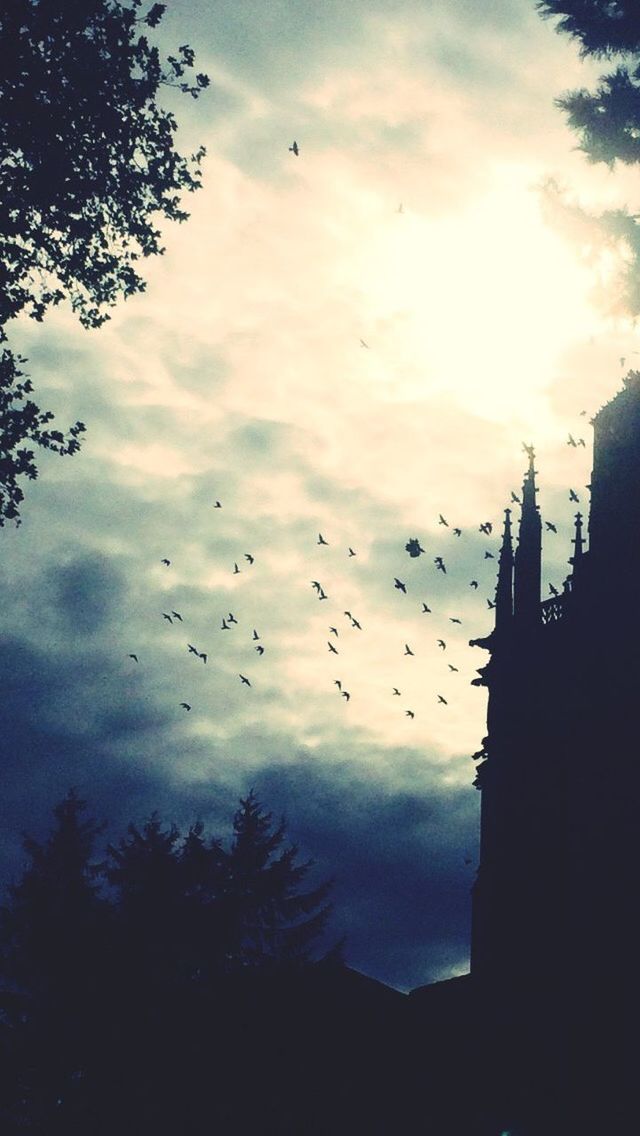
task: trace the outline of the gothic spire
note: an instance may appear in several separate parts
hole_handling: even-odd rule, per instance
[[[575,536],[572,541],[574,548],[573,556],[569,559],[569,563],[573,566],[573,572],[574,578],[579,571],[584,552],[584,539],[582,533],[582,514],[578,511],[575,515]]]
[[[534,451],[532,446],[525,446],[529,459],[529,465],[524,479],[522,493],[522,510],[519,529],[518,546],[515,553],[514,614],[518,624],[536,625],[540,618],[541,580],[541,520],[536,501]]]
[[[511,509],[505,508],[505,515],[503,537],[499,560],[499,567],[496,591],[496,600],[495,623],[496,629],[501,629],[510,623],[513,613],[513,552],[511,530]]]

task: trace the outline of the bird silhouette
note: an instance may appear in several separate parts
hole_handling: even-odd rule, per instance
[[[230,629],[229,626],[224,618],[222,620],[221,630],[225,630]]]
[[[344,690],[341,691],[341,696],[347,701],[351,700],[350,699],[350,693]]]
[[[437,570],[439,570],[446,574],[446,567],[442,558],[443,557],[439,557],[434,558],[434,563],[436,566]]]
[[[360,344],[363,348],[367,348],[368,350],[369,346],[368,343],[366,343],[361,337],[360,340]]]
[[[585,411],[584,409],[579,412],[580,414],[580,416],[586,416],[586,409]]]
[[[577,503],[579,503],[579,497],[576,492],[572,489],[570,489],[569,492],[569,497],[570,501]]]
[[[462,530],[457,527],[453,529],[453,532],[456,537],[460,537],[462,533]]]
[[[257,630],[254,629],[253,632],[253,640],[255,641],[259,640],[260,636],[258,635]]]
[[[198,657],[202,659],[204,664],[208,663],[207,662],[208,655],[205,653],[199,653]]]
[[[334,633],[337,638],[339,634],[338,631],[335,627],[331,626],[329,627],[330,633]]]
[[[341,689],[342,691],[342,685],[341,680],[334,680],[334,685],[336,685],[340,691]]]
[[[345,616],[352,620],[353,618],[351,612],[345,610],[344,613]]]
[[[424,602],[422,604],[422,613],[431,613],[432,609]]]
[[[416,538],[410,538],[406,544],[405,549],[413,559],[425,552],[424,548],[420,544],[419,540]]]
[[[332,643],[330,641],[326,641],[330,652],[337,654],[339,653]]]
[[[318,594],[318,598],[320,601],[325,600],[328,598],[327,594],[326,594],[322,588],[321,588]]]
[[[448,667],[451,672],[458,672],[459,668],[450,663],[449,662]]]
[[[567,445],[572,446],[570,447],[576,448],[577,444],[570,432],[568,435]]]
[[[174,623],[170,615],[166,613],[163,612],[163,618],[169,622],[170,624]]]
[[[237,624],[237,620],[234,615],[230,612],[227,617],[228,620],[230,624],[232,623]]]
[[[449,621],[456,624],[461,624],[462,620],[457,617],[449,617]]]
[[[353,620],[352,618],[352,626],[357,629],[362,629],[361,625],[358,620],[354,618]]]
[[[487,550],[485,550],[484,555],[484,559],[495,559],[494,554]]]
[[[521,498],[513,491],[511,491],[511,501],[520,505],[522,504]]]
[[[395,696],[399,696],[402,694],[401,693],[397,687],[394,687],[392,693]]]
[[[477,590],[477,589],[479,585],[478,581],[474,579],[475,580],[470,581],[470,585],[469,586]]]
[[[442,649],[446,649],[446,643],[443,639],[438,639],[437,642],[438,646]]]
[[[545,523],[547,530],[557,534],[557,527],[552,522],[548,521],[545,522]]]
[[[549,586],[549,590],[551,595],[555,597],[557,597],[559,594],[558,590],[554,585],[550,583]]]
[[[213,507],[216,508],[221,508],[221,502],[218,500],[216,500]]]
[[[132,659],[137,663],[139,662],[137,654],[131,653],[127,656]]]
[[[487,599],[487,605],[489,609],[490,610],[495,609],[496,605],[494,601]]]
[[[317,544],[320,545],[328,545],[328,543],[323,537],[321,533],[319,533],[318,536]]]
[[[172,610],[171,614],[176,619],[181,622],[183,621],[181,614],[176,611]]]
[[[236,561],[234,564],[233,574],[239,574],[241,570],[240,570],[238,565]]]
[[[407,655],[413,656],[415,654],[414,653],[406,643],[405,645],[405,649],[404,654]]]
[[[260,655],[264,654],[265,648],[260,644],[256,644],[255,647],[256,652]]]
[[[440,512],[439,516],[439,520],[438,523],[444,526],[449,527],[448,522]]]
[[[397,578],[394,578],[394,587],[399,590],[406,594],[406,585],[402,581]]]
[[[492,531],[492,527],[493,527],[491,522],[482,522],[479,527],[479,531],[486,535],[490,535]]]
[[[254,559],[253,555],[246,553],[245,552],[244,557],[247,560],[250,565],[254,565]]]
[[[181,702],[179,706],[183,708],[187,711],[191,711],[191,705],[190,705],[185,702]]]
[[[169,559],[164,558],[164,559],[161,560],[161,563],[167,566],[170,566],[171,562]]]
[[[404,714],[412,719],[416,718],[415,717],[415,713],[414,712],[410,710],[406,710]]]
[[[311,585],[318,593],[322,590],[321,585],[318,581],[311,581]]]
[[[299,148],[296,140],[295,139],[290,147],[289,145],[289,152],[293,152],[296,157],[299,156]]]
[[[438,702],[445,705],[449,705],[447,701],[443,696],[439,694],[438,697]]]
[[[586,443],[584,439],[585,438],[579,437],[578,440],[578,445],[586,448]]]
[[[349,557],[353,557],[356,556],[356,552],[350,547],[349,546],[348,553]]]
[[[240,678],[242,683],[250,687],[251,683],[247,677],[241,674],[239,674],[239,678]]]
[[[192,653],[196,655],[198,657],[199,653],[197,649],[194,645],[190,644],[188,644],[188,653]]]

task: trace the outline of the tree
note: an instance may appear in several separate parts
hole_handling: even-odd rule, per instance
[[[145,290],[138,263],[146,257],[163,253],[158,219],[183,222],[188,216],[181,204],[181,193],[199,188],[204,147],[186,158],[175,149],[176,117],[157,103],[160,87],[171,87],[196,99],[209,82],[202,72],[190,79],[196,56],[187,44],[163,60],[145,33],[159,24],[166,6],[155,2],[148,10],[144,0],[7,0],[0,15],[0,105],[0,344],[6,343],[6,322],[23,312],[40,321],[48,308],[67,298],[85,328],[102,325],[117,300]],[[17,521],[19,504],[10,481],[25,472],[11,457],[11,448],[0,469],[0,486],[9,488],[0,499],[0,516]],[[4,389],[9,376],[0,374],[0,390]],[[25,436],[50,449],[32,433]],[[29,477],[37,472],[31,460]],[[57,452],[74,453],[69,446]]]
[[[636,0],[538,0],[537,7],[543,18],[558,17],[557,31],[568,34],[579,42],[581,56],[612,60],[618,57],[622,60],[608,73],[602,76],[595,91],[581,89],[567,92],[555,101],[566,114],[570,125],[579,135],[581,149],[589,162],[606,164],[613,169],[617,161],[627,165],[640,162],[640,10]],[[621,254],[622,266],[618,283],[619,299],[622,309],[635,316],[640,313],[640,229],[635,215],[625,208],[606,211],[598,215],[591,214],[575,203],[567,203],[566,196],[553,181],[546,186],[553,206],[564,211],[575,232],[577,222],[581,230],[583,243],[605,245]]]

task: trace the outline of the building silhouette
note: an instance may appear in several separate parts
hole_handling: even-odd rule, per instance
[[[488,689],[487,735],[479,752],[477,783],[482,792],[480,866],[473,890],[471,972],[466,988],[483,1065],[486,1110],[502,1127],[481,1126],[478,1131],[538,1134],[631,1131],[640,1114],[635,1087],[637,1058],[638,883],[640,811],[640,372],[630,372],[621,391],[594,416],[594,454],[587,548],[581,512],[576,513],[569,574],[559,595],[541,598],[542,521],[536,499],[535,456],[530,447],[515,551],[510,510],[506,509],[497,583],[494,631],[471,643],[490,652],[475,681]]]

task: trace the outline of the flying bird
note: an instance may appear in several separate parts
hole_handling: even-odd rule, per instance
[[[479,585],[478,581],[474,579],[475,580],[470,581],[470,585],[469,586],[477,590],[477,589]]]
[[[233,574],[239,574],[241,570],[240,570],[238,565],[236,561],[234,564]]]
[[[397,578],[394,578],[394,587],[399,590],[406,594],[406,585],[402,581]]]
[[[174,617],[179,621],[182,622],[183,620],[181,614],[176,611],[172,610],[171,614]]]
[[[323,537],[321,533],[319,533],[318,536],[317,544],[320,545],[328,545],[328,543]]]
[[[311,581],[311,586],[319,593],[322,589],[321,584],[317,581]]]
[[[132,659],[137,663],[139,662],[137,654],[131,653],[127,656]]]
[[[346,616],[352,620],[353,618],[353,617],[350,611],[346,611],[345,609],[344,614]]]
[[[511,491],[511,501],[520,505],[522,504],[521,498],[513,491]]]
[[[459,668],[450,663],[449,662],[448,667],[451,672],[458,672]]]
[[[261,655],[263,654],[265,649],[260,643],[255,646],[255,650]]]
[[[322,588],[321,588],[318,594],[318,598],[320,601],[328,599],[327,595]]]
[[[493,559],[495,558],[493,554],[489,551],[485,549],[484,555],[484,559]]]
[[[360,345],[363,347],[368,349],[369,347],[368,343],[366,343],[361,337],[360,339]]]
[[[348,553],[349,557],[353,557],[356,556],[356,552],[350,547],[349,546]]]
[[[586,448],[586,444],[584,438],[580,437],[579,437],[578,441],[578,445]]]
[[[406,710],[404,714],[412,719],[416,717],[414,712],[410,710]]]
[[[406,643],[405,645],[405,649],[404,654],[407,655],[413,656],[415,654],[414,653]]]
[[[399,696],[402,694],[401,693],[397,687],[394,687],[392,692],[394,696]]]
[[[223,617],[221,628],[221,630],[225,630],[230,629],[229,626],[224,618]]]
[[[330,633],[334,633],[337,638],[339,634],[337,629],[335,627],[331,626],[330,625],[329,631],[330,629]]]
[[[198,657],[202,659],[204,664],[208,663],[207,662],[208,655],[205,653],[199,653]]]
[[[456,537],[460,537],[462,533],[462,530],[457,527],[453,529],[453,532]]]
[[[431,613],[432,609],[429,608],[427,604],[424,601],[422,604],[422,613]]]
[[[342,690],[341,692],[341,696],[347,701],[351,700],[350,699],[350,693],[346,691]]]
[[[446,649],[446,644],[444,640],[438,638],[437,642],[438,646],[442,649]]]
[[[342,689],[342,685],[341,680],[334,680],[334,685],[336,685],[341,692]]]
[[[559,594],[558,590],[554,585],[550,583],[549,586],[549,590],[551,595],[557,597]]]
[[[577,444],[571,433],[569,433],[568,438],[567,445],[576,448]]]
[[[571,488],[569,491],[569,497],[570,501],[577,503],[579,503],[579,497],[575,491]]]
[[[489,610],[495,609],[496,605],[497,604],[493,601],[489,599],[487,599],[487,605]]]
[[[449,621],[456,624],[461,624],[462,620],[457,617],[449,617]]]
[[[337,650],[330,641],[326,641],[330,652],[336,654],[340,653]]]
[[[439,516],[439,520],[438,523],[444,526],[449,527],[448,522],[440,512]]]
[[[161,560],[161,563],[167,566],[170,566],[171,562],[169,559],[164,558],[164,559]]]
[[[295,139],[290,147],[289,145],[289,152],[293,152],[295,156],[299,156],[299,148],[296,140]]]
[[[438,702],[445,705],[449,705],[447,701],[443,696],[439,694],[438,697]]]
[[[170,615],[166,613],[163,612],[163,618],[169,622],[170,624],[174,623]]]
[[[248,562],[252,566],[254,562],[254,558],[253,555],[246,553],[245,552],[244,557]]]
[[[545,523],[547,530],[557,534],[557,527],[552,522],[546,521]]]
[[[198,657],[199,653],[194,645],[190,644],[188,644],[188,653],[194,653]]]
[[[258,631],[254,629],[253,632],[253,640],[256,641],[260,638],[257,632]]]
[[[229,623],[233,623],[237,624],[237,620],[233,614],[234,613],[229,613],[227,618],[228,618]]]
[[[410,538],[405,547],[406,550],[412,558],[418,557],[420,554],[425,552],[417,538]]]
[[[437,570],[439,570],[446,574],[446,568],[442,557],[438,557],[434,558],[434,563],[436,566]]]
[[[221,508],[221,502],[218,500],[216,500],[213,507],[216,508]]]
[[[239,678],[240,678],[242,683],[250,687],[251,683],[248,678],[241,674],[239,674]]]
[[[362,629],[361,625],[358,620],[354,618],[353,620],[352,618],[352,626],[357,629]]]
[[[492,527],[493,527],[491,522],[482,522],[479,527],[479,531],[486,535],[490,535],[492,531]]]
[[[179,706],[183,708],[187,711],[191,711],[191,705],[186,703],[187,702],[181,702]]]

